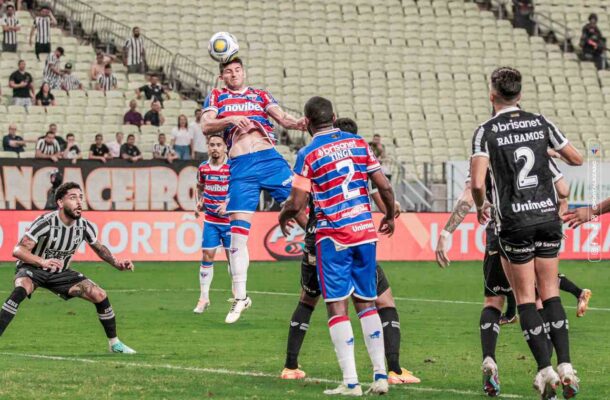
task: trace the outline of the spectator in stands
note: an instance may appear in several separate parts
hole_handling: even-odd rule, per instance
[[[372,141],[368,143],[370,147],[377,159],[381,160],[381,159],[385,158],[385,147],[381,142],[381,136],[378,134],[374,134]]]
[[[8,128],[8,134],[3,137],[3,151],[9,151],[14,152],[18,154],[25,151],[26,142],[24,140],[21,136],[17,135],[17,126],[14,124],[10,124]]]
[[[17,9],[20,10],[25,10],[23,9],[32,10],[34,7],[34,0],[17,0]],[[27,7],[24,8],[23,5],[24,3]]]
[[[96,50],[96,57],[95,61],[91,65],[89,75],[90,80],[96,80],[104,73],[104,69],[106,65],[112,63],[116,58],[115,56],[107,54],[100,50]]]
[[[37,106],[42,106],[46,107],[51,106],[56,106],[55,96],[51,93],[51,89],[49,83],[44,82],[40,88],[38,92],[35,97]]]
[[[58,128],[57,124],[53,123],[52,122],[49,126],[49,131],[50,131],[54,134],[55,138],[56,139],[60,146],[61,151],[63,151],[66,149],[67,141],[62,138],[58,132]]]
[[[61,82],[61,89],[67,92],[74,90],[85,90],[82,84],[76,75],[72,74],[72,63],[66,63],[64,67],[63,74]]]
[[[104,163],[109,159],[112,158],[109,148],[103,143],[103,138],[102,134],[96,134],[95,139],[95,143],[90,146],[88,158],[92,160],[98,160]]]
[[[49,5],[43,4],[41,8],[40,15],[36,17],[30,33],[29,42],[30,46],[32,46],[32,40],[35,32],[36,32],[35,45],[35,50],[36,58],[40,60],[39,54],[44,53],[51,53],[51,26],[56,26],[57,22],[51,10]]]
[[[120,157],[120,152],[123,144],[123,140],[124,136],[122,132],[117,132],[115,136],[115,141],[111,142],[108,143],[107,146],[109,150],[110,156],[112,158],[116,158]]]
[[[19,60],[18,65],[18,69],[11,74],[9,78],[9,87],[13,89],[13,97],[12,104],[26,107],[30,107],[33,103],[34,97],[33,79],[31,74],[26,71],[26,64],[24,60]]]
[[[149,84],[141,86],[140,88],[136,89],[136,94],[138,99],[141,99],[143,92],[146,99],[160,102],[160,103],[163,108],[163,95],[166,94],[168,101],[170,98],[169,93],[163,86],[159,84],[159,78],[155,75],[151,75]]]
[[[43,71],[43,82],[49,83],[52,89],[56,89],[60,87],[63,72],[60,66],[61,58],[64,54],[64,49],[61,47],[57,47],[53,53],[50,53],[47,57]]]
[[[98,79],[96,88],[97,90],[106,92],[107,91],[116,89],[118,84],[116,76],[113,73],[111,64],[106,64],[104,69],[104,73],[98,77]]]
[[[60,146],[58,142],[55,138],[55,134],[51,131],[48,131],[43,138],[39,139],[36,146],[35,158],[40,159],[49,159],[55,162],[62,158],[62,152]]]
[[[142,159],[142,155],[139,149],[135,144],[135,137],[133,134],[129,134],[127,138],[127,142],[121,146],[120,153],[121,158],[132,162],[136,162]]]
[[[16,18],[14,5],[11,3],[6,4],[6,14],[2,19],[3,41],[2,48],[3,52],[10,52],[14,53],[17,52],[18,42],[18,36],[17,32],[21,31],[21,27],[18,19]]]
[[[198,107],[195,111],[195,121],[189,123],[189,131],[192,137],[193,141],[191,158],[198,161],[204,161],[208,159],[206,138],[202,131],[201,127],[201,123],[202,109]]]
[[[188,118],[184,115],[179,115],[177,126],[172,129],[172,146],[177,155],[180,160],[191,160],[191,154],[193,138],[190,131],[188,127]]]
[[[131,100],[129,104],[129,111],[126,112],[123,118],[123,125],[135,125],[139,127],[143,124],[143,118],[141,113],[137,109],[137,100]]]
[[[603,53],[606,49],[606,40],[602,35],[597,25],[598,19],[597,14],[593,13],[589,15],[589,22],[583,27],[580,41],[580,45],[582,49],[582,55],[585,60],[593,61],[598,69],[605,69]]]
[[[159,126],[164,125],[165,121],[165,117],[161,114],[161,107],[160,103],[155,101],[151,104],[151,108],[144,116],[144,123],[147,125]]]
[[[125,42],[123,50],[123,63],[127,68],[129,73],[145,73],[145,53],[143,41],[140,35],[140,31],[139,27],[134,27],[132,31],[132,36]]]
[[[71,159],[72,164],[76,164],[77,160],[82,159],[83,155],[79,147],[76,142],[74,134],[68,133],[66,136],[67,143],[66,148],[63,153],[63,159]]]
[[[533,20],[534,6],[533,0],[513,0],[513,14],[514,18],[513,23],[515,28],[522,28],[526,30],[529,35],[534,35],[535,21]]]
[[[160,133],[158,136],[158,143],[154,143],[152,151],[154,159],[165,159],[168,163],[172,163],[178,156],[172,148],[171,146],[166,143],[166,137],[164,133]]]

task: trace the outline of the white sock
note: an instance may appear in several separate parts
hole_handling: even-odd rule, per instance
[[[111,346],[119,342],[119,341],[118,337],[114,337],[116,338],[111,338],[109,339],[109,343]]]
[[[383,329],[380,318],[376,309],[374,308],[362,310],[359,314],[362,329],[365,342],[373,367],[374,375],[374,379],[385,378],[387,379],[387,372],[385,364],[385,351],[384,344]]]
[[[231,238],[230,263],[231,273],[233,285],[233,294],[236,299],[245,299],[247,295],[246,287],[247,275],[249,264],[249,255],[247,245],[248,235],[236,234],[232,231]]]
[[[343,383],[346,385],[358,384],[358,379],[355,360],[354,349],[354,337],[352,327],[348,316],[333,316],[328,322],[331,337],[335,350],[339,364],[343,374]]]
[[[199,275],[200,285],[200,300],[209,300],[209,292],[213,278],[214,272],[213,262],[201,262]]]

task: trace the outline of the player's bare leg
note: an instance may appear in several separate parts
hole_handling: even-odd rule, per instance
[[[134,350],[124,344],[118,339],[116,331],[116,321],[114,312],[105,291],[90,280],[86,279],[76,284],[69,289],[68,294],[74,297],[79,297],[92,303],[95,305],[99,319],[106,333],[109,343],[109,351],[114,353],[135,354]]]
[[[500,391],[500,384],[498,371],[498,367],[496,363],[495,352],[497,340],[500,330],[500,321],[501,311],[504,305],[504,296],[499,295],[497,296],[486,296],[484,299],[484,305],[480,319],[480,333],[483,356],[482,368],[483,376],[483,390],[489,397],[495,397],[499,395]]]
[[[32,294],[35,289],[35,286],[31,279],[27,277],[20,277],[15,279],[13,292],[9,296],[3,304],[0,313],[0,336],[1,336],[16,314],[20,304],[26,297]]]
[[[216,252],[216,249],[204,249],[202,252],[202,261],[200,265],[199,275],[200,287],[200,296],[197,304],[193,312],[199,314],[203,313],[210,306],[209,293],[214,273],[214,261]]]
[[[242,312],[250,307],[252,303],[251,299],[247,295],[246,285],[247,279],[247,273],[249,265],[249,254],[247,244],[252,217],[252,213],[235,212],[230,215],[231,233],[230,265],[234,298],[231,308],[225,320],[226,323],[235,323],[240,317]]]
[[[308,329],[311,316],[319,300],[319,296],[312,297],[302,290],[300,295],[299,302],[291,318],[287,346],[287,354],[284,368],[281,374],[280,378],[289,380],[296,379],[302,379],[306,377],[306,373],[299,368],[298,357],[305,336]]]
[[[384,340],[385,356],[387,361],[389,373],[388,374],[388,382],[391,384],[412,384],[419,383],[422,381],[413,375],[411,371],[401,367],[399,359],[400,351],[401,334],[399,316],[396,307],[391,288],[389,288],[379,295],[375,302],[382,324],[384,336]]]

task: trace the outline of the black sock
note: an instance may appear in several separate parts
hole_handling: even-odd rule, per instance
[[[115,315],[113,311],[112,307],[107,297],[100,302],[95,304],[97,311],[99,319],[105,331],[106,335],[109,339],[117,337],[116,328],[116,322]]]
[[[513,292],[511,290],[506,296],[507,305],[505,314],[506,318],[511,319],[516,315],[516,300]]]
[[[309,327],[311,316],[315,308],[302,302],[299,302],[291,318],[287,344],[287,352],[285,364],[285,368],[294,369],[298,368],[298,356],[307,331]]]
[[[582,289],[578,287],[575,283],[570,280],[563,274],[559,274],[558,276],[559,280],[559,284],[560,290],[565,291],[570,293],[578,299],[582,293]]]
[[[547,336],[544,332],[544,323],[541,316],[536,309],[535,303],[518,304],[518,310],[520,318],[520,323],[524,336],[531,351],[537,363],[538,371],[551,365],[550,356],[548,350]]]
[[[557,362],[558,364],[570,362],[568,322],[566,314],[561,302],[560,297],[552,297],[543,302],[545,318],[548,321],[550,330],[550,336],[557,355]]]
[[[401,334],[399,316],[396,307],[386,307],[378,310],[379,315],[382,323],[384,339],[385,354],[388,366],[388,370],[392,371],[398,374],[402,373],[399,359],[400,351]]]
[[[12,320],[16,313],[20,303],[27,297],[27,291],[22,287],[15,287],[11,294],[4,303],[0,311],[0,336],[2,335],[6,328]]]
[[[545,333],[547,337],[547,345],[549,353],[549,356],[552,360],[553,352],[553,345],[550,334],[550,324],[546,317],[545,313],[543,308],[537,310],[543,320]]]
[[[490,357],[495,361],[495,351],[498,337],[500,330],[499,321],[502,313],[494,307],[487,306],[481,311],[480,322],[480,334],[483,358]]]

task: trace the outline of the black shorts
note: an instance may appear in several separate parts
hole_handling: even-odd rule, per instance
[[[536,257],[547,258],[554,258],[558,256],[563,236],[562,229],[562,225],[560,221],[555,221],[527,227],[518,230],[502,231],[499,234],[499,239],[501,255],[513,264],[523,264],[528,262]]]
[[[36,287],[44,288],[56,294],[65,300],[68,300],[74,296],[69,295],[69,289],[78,283],[88,279],[87,277],[80,273],[71,269],[68,269],[61,272],[54,273],[35,267],[27,265],[19,266],[16,272],[15,279],[25,277],[30,278]]]
[[[51,53],[51,43],[35,43],[35,53],[38,59],[39,54],[44,53]]]
[[[484,281],[484,296],[487,297],[506,295],[513,291],[502,267],[499,244],[497,235],[492,231],[487,230],[487,241],[483,265]]]
[[[11,44],[3,43],[2,48],[3,52],[17,52],[17,44]]]
[[[304,252],[301,265],[301,286],[304,292],[310,297],[315,298],[320,296],[321,292],[318,279],[316,267],[316,257],[306,252]],[[376,267],[377,285],[377,296],[379,296],[389,289],[390,286],[386,276],[382,268],[377,263]]]

